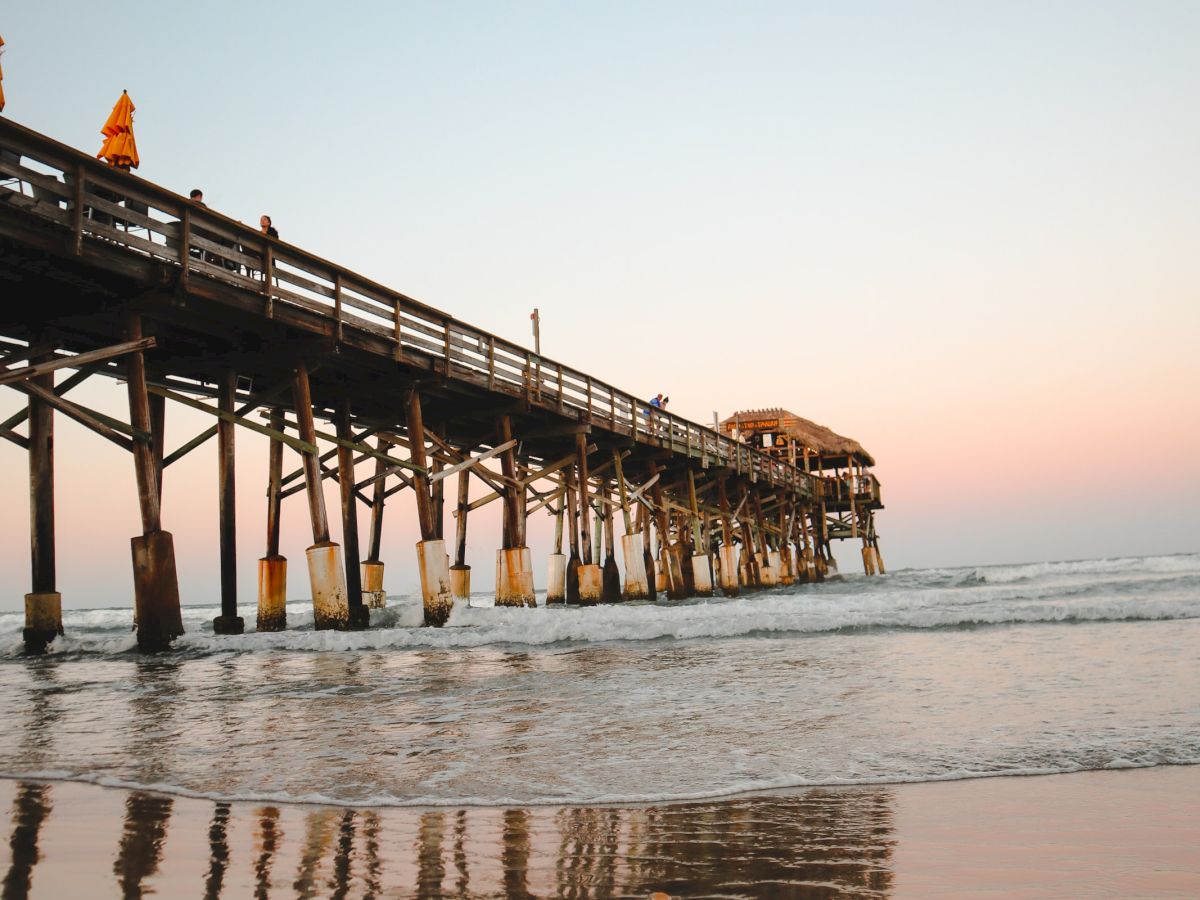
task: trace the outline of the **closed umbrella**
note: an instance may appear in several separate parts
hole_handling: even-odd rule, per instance
[[[105,140],[97,157],[106,160],[110,166],[123,169],[138,168],[139,158],[134,137],[132,117],[135,107],[124,90],[102,129]]]

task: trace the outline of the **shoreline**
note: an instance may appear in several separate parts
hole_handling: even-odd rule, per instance
[[[267,794],[230,796],[159,783],[147,784],[128,782],[109,776],[77,776],[48,771],[17,775],[0,772],[0,783],[13,782],[53,785],[76,785],[107,790],[143,793],[175,799],[232,805],[269,805],[360,810],[425,812],[458,809],[478,810],[519,808],[531,810],[574,808],[609,809],[634,809],[795,795],[810,791],[893,789],[994,780],[1055,778],[1076,775],[1182,768],[1200,768],[1200,761],[1117,766],[1101,769],[1080,769],[1068,771],[1029,771],[933,776],[918,781],[889,779],[768,786],[741,789],[733,788],[689,795],[613,800],[569,800],[560,798],[531,800],[502,799],[483,801],[473,798],[453,798],[436,801],[402,801],[393,797],[385,799],[347,800],[316,794],[294,797]]]
[[[96,897],[138,894],[236,896],[270,893],[323,896],[333,893],[438,896],[647,896],[657,890],[672,896],[823,896],[841,892],[872,896],[954,896],[985,891],[1010,896],[1197,896],[1200,890],[1200,766],[1161,767],[868,786],[840,786],[764,791],[708,800],[634,804],[456,807],[361,807],[267,801],[218,801],[79,782],[0,780],[0,803],[10,810],[10,837],[0,855],[6,896],[56,896],[87,884]]]

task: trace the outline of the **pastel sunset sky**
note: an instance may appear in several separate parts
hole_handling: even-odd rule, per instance
[[[7,117],[80,149],[99,150],[99,129],[123,88],[133,97],[142,176],[183,193],[200,186],[210,206],[248,223],[269,212],[282,237],[508,339],[530,344],[529,311],[541,309],[543,352],[638,395],[670,394],[672,411],[705,423],[744,407],[782,406],[857,439],[876,457],[887,508],[878,519],[888,569],[1200,551],[1200,4],[1193,2],[743,2],[152,3],[130,8],[71,1],[9,4],[0,20]],[[59,584],[67,606],[127,605],[131,591],[128,538],[139,531],[131,459],[58,417]],[[185,602],[217,601],[216,459],[212,443],[167,472],[163,525],[175,534]],[[23,451],[5,442],[0,488],[5,501],[0,608],[18,608],[28,583],[27,486]],[[266,438],[238,434],[240,599],[254,602],[254,560],[263,553]],[[408,500],[389,505],[385,541],[391,593],[415,588],[415,516]],[[295,561],[292,595],[307,596],[301,561],[309,539],[302,498],[285,507],[284,553]],[[491,513],[471,522],[476,589],[488,588],[500,525]],[[169,448],[210,424],[199,414],[168,410]],[[125,396],[116,385],[87,386],[74,396],[119,415]],[[537,515],[535,571],[542,577],[549,520]],[[5,417],[23,402],[12,392],[0,396]],[[834,546],[853,572],[856,548]],[[3,288],[4,303],[36,302]]]

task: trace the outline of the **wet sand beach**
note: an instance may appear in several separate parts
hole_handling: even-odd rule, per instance
[[[370,808],[213,801],[68,782],[0,781],[0,802],[9,810],[10,835],[0,852],[5,897],[119,896],[290,897],[646,897],[658,892],[675,897],[991,896],[998,897],[1196,897],[1200,889],[1200,766],[1176,767],[869,787],[825,788],[653,806]]]

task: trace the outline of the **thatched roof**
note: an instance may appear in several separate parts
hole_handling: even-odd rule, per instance
[[[845,467],[847,458],[852,458],[865,466],[875,466],[875,460],[858,442],[782,408],[740,410],[720,422],[722,430],[727,433],[736,428],[743,432],[765,432],[786,433],[798,442],[821,455],[825,467]]]

